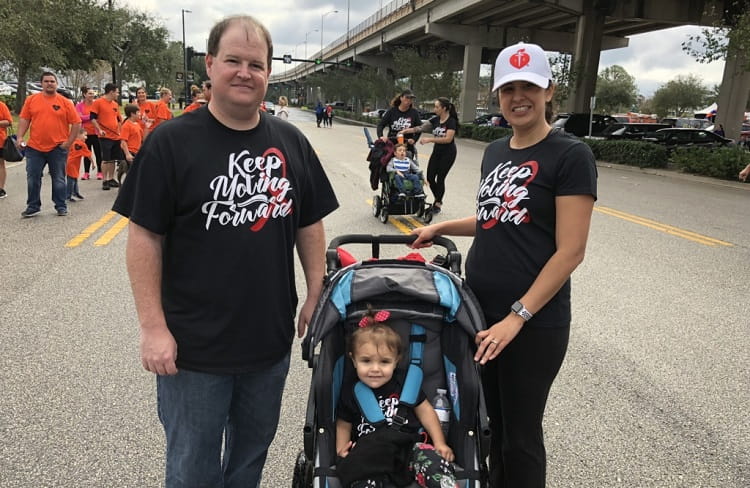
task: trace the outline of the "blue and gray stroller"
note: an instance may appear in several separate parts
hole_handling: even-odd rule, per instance
[[[464,488],[486,488],[486,459],[489,443],[489,429],[478,367],[473,360],[475,334],[484,328],[484,319],[473,295],[461,278],[461,256],[452,241],[438,237],[433,243],[447,251],[428,262],[405,259],[379,259],[381,244],[409,244],[415,236],[397,235],[345,235],[332,240],[327,250],[327,272],[326,283],[302,347],[302,356],[313,370],[303,435],[305,449],[299,454],[295,467],[293,488],[344,488],[336,475],[336,412],[343,384],[349,384],[356,376],[345,350],[346,340],[369,308],[390,311],[390,324],[400,335],[406,351],[399,366],[405,370],[416,365],[422,375],[421,386],[428,399],[432,399],[438,389],[446,390],[451,408],[446,440],[456,454],[454,463],[457,486]],[[338,248],[346,244],[370,244],[373,259],[342,265]]]
[[[423,219],[425,223],[430,223],[433,215],[430,204],[426,203],[426,198],[424,193],[418,196],[412,194],[413,187],[410,181],[404,181],[404,187],[407,192],[405,196],[400,196],[399,191],[393,180],[393,175],[386,171],[387,164],[393,154],[393,145],[391,141],[384,142],[379,139],[374,140],[367,128],[363,128],[369,151],[368,157],[371,188],[376,191],[380,187],[380,194],[373,196],[372,210],[374,216],[383,223],[387,223],[389,215],[414,215]],[[409,157],[416,161],[413,153],[408,153]]]

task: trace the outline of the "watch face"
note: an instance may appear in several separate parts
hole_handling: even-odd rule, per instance
[[[511,310],[516,313],[520,313],[523,308],[523,306],[520,301],[516,301],[511,307]]]

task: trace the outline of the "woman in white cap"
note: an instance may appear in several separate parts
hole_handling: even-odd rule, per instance
[[[476,199],[476,214],[462,219],[443,222],[413,230],[418,237],[412,246],[425,247],[437,235],[475,236],[466,263],[467,282],[476,295],[484,312],[488,328],[477,335],[475,360],[484,366],[483,381],[492,435],[490,454],[490,479],[493,487],[545,487],[546,461],[542,424],[548,393],[566,354],[570,324],[570,275],[583,260],[597,188],[595,160],[589,147],[578,139],[550,127],[545,113],[555,90],[547,57],[539,45],[520,43],[502,50],[496,61],[493,90],[497,90],[502,113],[513,129],[513,134],[487,145],[481,165],[481,179]]]

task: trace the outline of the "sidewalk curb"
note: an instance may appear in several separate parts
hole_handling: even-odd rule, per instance
[[[710,185],[746,191],[750,191],[750,184],[737,181],[731,181],[679,172],[680,171],[656,168],[641,168],[636,166],[632,166],[601,161],[597,161],[597,167],[607,168],[621,171],[632,172],[681,180]]]

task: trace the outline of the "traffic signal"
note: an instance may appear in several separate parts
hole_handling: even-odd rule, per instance
[[[347,67],[351,67],[352,65],[352,61],[350,60],[346,60],[348,61],[345,61],[344,65]]]
[[[322,58],[316,58],[314,61],[316,65],[319,65],[323,63]]]
[[[292,56],[287,54],[283,55],[283,63],[287,64],[291,64],[292,62]]]
[[[189,71],[192,67],[192,59],[194,55],[194,48],[189,46],[186,49],[186,60],[187,68]]]

